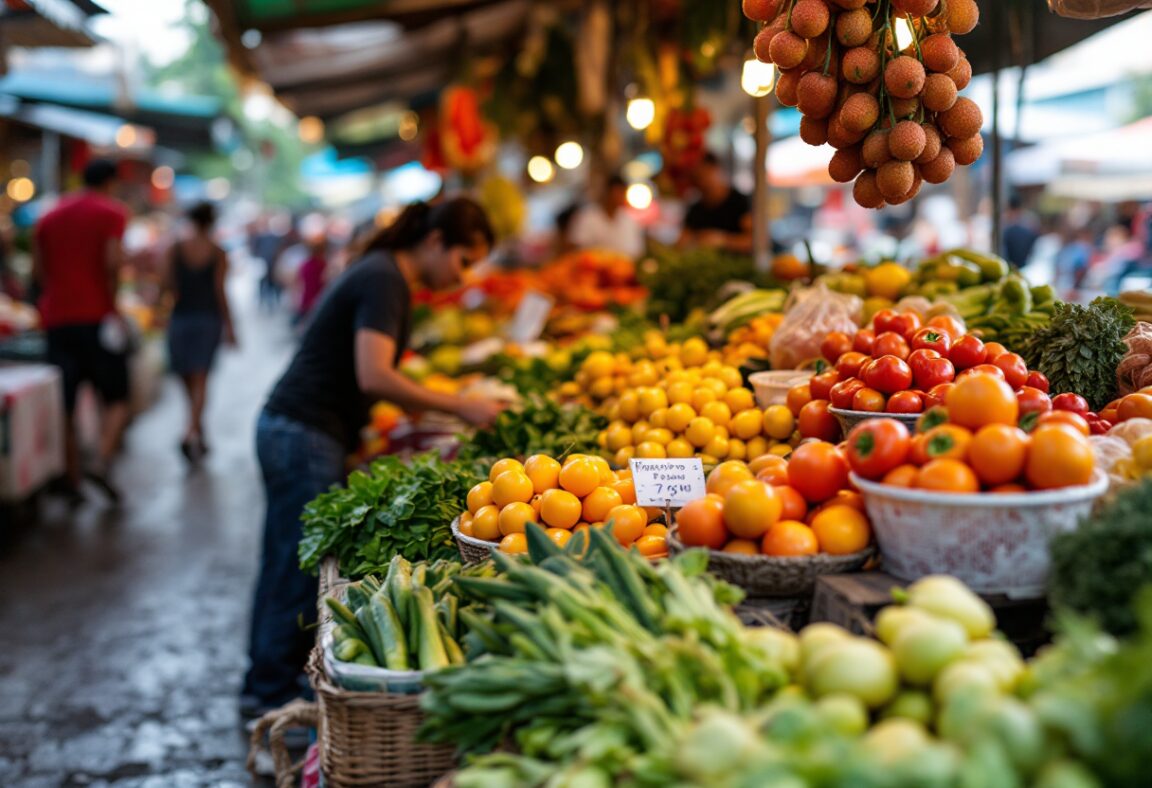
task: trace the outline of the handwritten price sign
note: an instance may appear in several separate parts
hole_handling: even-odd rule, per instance
[[[642,506],[681,507],[691,501],[704,497],[706,493],[705,479],[702,462],[699,458],[689,459],[634,459],[630,461],[638,504]]]

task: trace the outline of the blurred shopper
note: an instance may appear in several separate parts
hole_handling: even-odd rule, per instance
[[[259,299],[261,306],[267,309],[273,309],[279,305],[282,293],[277,273],[277,262],[285,244],[285,235],[276,231],[275,223],[270,217],[262,216],[257,221],[255,231],[249,239],[249,250],[252,256],[264,263],[264,269],[259,286]]]
[[[127,208],[112,197],[118,168],[109,160],[93,160],[83,172],[84,190],[65,198],[36,225],[33,240],[33,275],[40,288],[39,308],[47,339],[49,361],[62,370],[66,413],[65,442],[68,481],[71,495],[78,501],[80,482],[85,475],[115,502],[120,496],[107,477],[129,417],[129,384],[128,357],[131,333],[115,307],[124,257],[122,241],[128,219]],[[101,435],[97,458],[85,473],[82,469],[74,418],[78,389],[86,381],[94,387],[101,402]]]
[[[752,250],[752,227],[751,204],[749,197],[734,188],[715,153],[707,152],[694,172],[694,183],[701,197],[687,210],[679,245],[711,247],[731,252],[748,253]]]
[[[326,285],[329,271],[328,242],[326,238],[317,238],[308,243],[308,256],[300,266],[298,274],[299,286],[298,320],[304,322],[319,299]]]
[[[249,646],[250,667],[244,682],[241,709],[247,715],[288,702],[302,692],[302,672],[315,635],[305,627],[316,619],[317,579],[299,570],[297,550],[301,534],[301,515],[307,502],[346,478],[345,458],[357,445],[361,428],[368,422],[370,404],[382,398],[404,408],[449,412],[472,424],[488,424],[502,409],[496,401],[469,399],[430,391],[405,377],[397,368],[410,336],[411,288],[450,289],[459,285],[464,268],[486,257],[494,242],[493,232],[483,209],[467,198],[454,198],[433,206],[421,202],[408,207],[391,225],[375,234],[364,252],[329,288],[316,306],[297,353],[273,391],[257,424],[257,447],[267,502],[260,572],[254,599]]]
[[[572,218],[568,233],[570,241],[576,248],[612,251],[634,258],[640,257],[645,251],[645,239],[643,230],[631,214],[626,199],[627,183],[621,176],[613,175],[607,181],[599,199],[582,206]]]
[[[213,235],[216,218],[215,208],[210,203],[200,203],[187,212],[192,234],[170,246],[167,263],[167,287],[175,297],[168,332],[170,367],[183,381],[189,402],[189,421],[181,446],[182,452],[189,462],[198,462],[208,450],[204,435],[203,419],[209,376],[220,342],[235,346],[236,339],[225,289],[228,266],[227,254],[215,241]]]
[[[1011,265],[1018,269],[1027,265],[1040,234],[1038,221],[1032,213],[1024,209],[1023,201],[1019,195],[1015,195],[1010,198],[1008,211],[1005,212],[1003,219],[1003,246],[1005,258]]]
[[[1072,298],[1080,288],[1095,254],[1092,231],[1087,225],[1075,227],[1066,222],[1060,232],[1061,246],[1054,259],[1054,279],[1057,290],[1065,297]]]

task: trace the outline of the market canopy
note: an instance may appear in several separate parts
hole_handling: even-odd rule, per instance
[[[89,29],[87,23],[90,17],[108,12],[92,0],[3,0],[0,4],[0,36],[7,45],[28,48],[55,47],[91,47],[98,39]]]

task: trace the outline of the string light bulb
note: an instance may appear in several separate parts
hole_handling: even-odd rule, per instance
[[[748,95],[758,98],[766,96],[773,91],[777,71],[773,65],[764,63],[755,58],[749,58],[744,62],[741,79],[741,87]]]

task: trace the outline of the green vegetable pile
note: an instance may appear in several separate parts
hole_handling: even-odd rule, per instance
[[[1112,298],[1099,297],[1086,306],[1068,303],[1058,303],[1050,324],[1034,332],[1017,350],[1031,368],[1047,375],[1053,395],[1069,392],[1078,393],[1086,398],[1093,410],[1100,410],[1118,395],[1117,367],[1128,351],[1123,339],[1135,324],[1131,309]]]
[[[527,396],[521,404],[502,413],[490,427],[479,430],[461,445],[458,457],[466,461],[526,456],[541,453],[557,458],[573,453],[596,454],[599,450],[598,435],[607,425],[607,420],[581,405],[562,404],[537,394]]]
[[[1093,618],[1107,631],[1115,635],[1126,635],[1136,630],[1137,622],[1132,611],[1133,600],[1141,587],[1152,582],[1152,480],[1146,480],[1138,485],[1124,491],[1075,531],[1057,536],[1052,543],[1052,572],[1050,582],[1050,599],[1053,606],[1068,609]]]
[[[667,319],[677,323],[687,320],[694,310],[710,308],[713,295],[724,285],[733,281],[746,281],[760,287],[772,287],[777,285],[771,276],[756,271],[754,261],[751,257],[732,255],[713,249],[678,250],[670,248],[657,248],[653,256],[655,267],[646,263],[640,266],[639,278],[650,294],[647,309],[649,320]]]
[[[357,471],[350,475],[346,486],[323,494],[307,505],[303,517],[303,534],[299,547],[301,568],[314,571],[324,557],[334,555],[344,576],[355,578],[383,570],[397,554],[414,561],[457,557],[449,525],[463,510],[468,490],[486,477],[486,472],[474,462],[443,462],[436,453],[427,453],[405,461],[391,455],[375,460],[367,472]]]
[[[461,574],[463,568],[459,562],[439,560],[430,564],[421,562],[414,565],[398,555],[389,564],[387,574],[382,582],[372,575],[345,587],[346,603],[332,597],[324,599],[334,618],[334,656],[341,661],[402,671],[412,670],[431,671],[464,662],[464,655],[458,641],[462,635],[458,597],[452,591],[453,579]]]
[[[1021,276],[1013,274],[994,284],[986,284],[967,288],[951,294],[939,296],[939,301],[955,308],[970,330],[979,330],[984,340],[1001,342],[1014,351],[1034,332],[1049,325],[1057,305],[1056,293],[1051,286],[1030,287]]]

